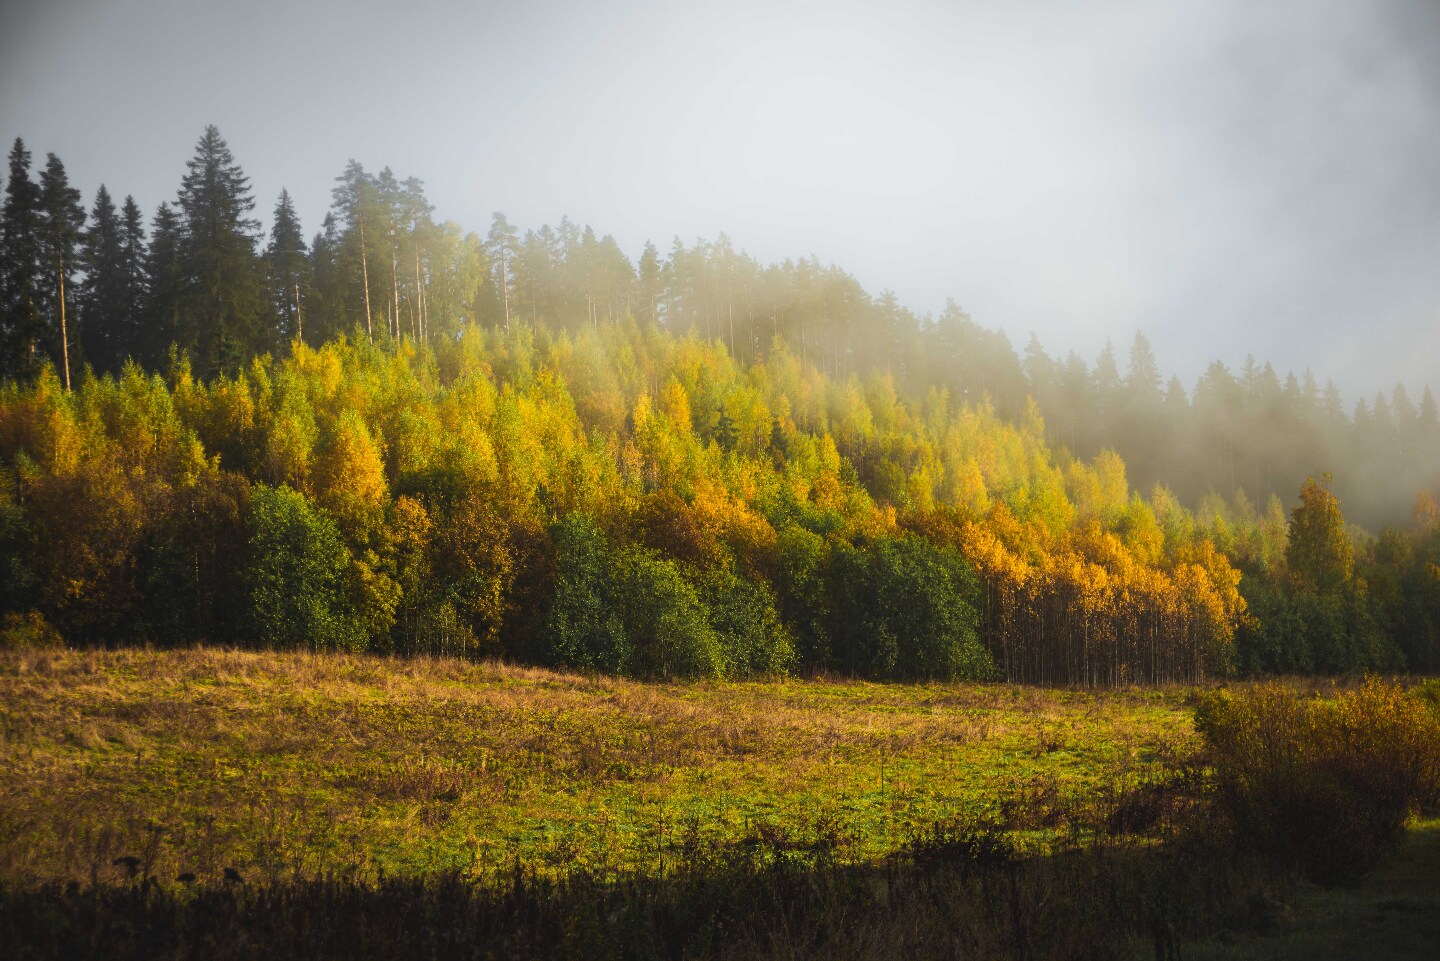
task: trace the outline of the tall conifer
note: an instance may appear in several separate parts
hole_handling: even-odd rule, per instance
[[[304,317],[302,313],[303,295],[309,284],[309,265],[305,243],[298,218],[287,190],[282,189],[274,210],[274,217],[265,259],[268,298],[278,323],[278,339],[284,341],[303,336]]]
[[[75,269],[76,250],[85,222],[85,214],[79,190],[70,186],[63,162],[51,152],[40,178],[40,204],[43,226],[40,232],[41,257],[51,289],[51,339],[63,373],[63,381],[67,390],[71,387],[72,346],[78,346],[78,336],[71,329],[74,292],[69,278]]]
[[[266,309],[255,247],[260,224],[249,216],[255,205],[248,181],[216,126],[209,125],[200,138],[179,192],[178,205],[183,218],[184,307],[181,316],[186,328],[185,339],[193,344],[199,371],[208,374],[237,368],[249,352],[262,346]]]
[[[44,309],[44,272],[41,265],[40,208],[40,190],[30,176],[31,154],[18,136],[9,155],[9,171],[0,223],[0,319],[0,374],[14,376],[33,367],[41,349],[45,324]]]

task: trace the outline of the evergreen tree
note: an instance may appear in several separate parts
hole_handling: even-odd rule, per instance
[[[662,270],[657,249],[653,243],[647,240],[639,261],[639,292],[641,300],[641,318],[651,325],[657,324],[659,320],[659,303],[663,291]]]
[[[352,158],[332,189],[332,208],[346,227],[343,243],[336,253],[337,262],[351,267],[345,274],[353,273],[353,266],[358,260],[359,274],[352,279],[359,281],[367,338],[374,339],[374,314],[372,310],[370,268],[373,254],[376,250],[379,207],[378,193],[373,178],[368,175],[360,163]]]
[[[120,356],[142,362],[146,355],[145,335],[147,284],[145,268],[146,242],[142,212],[132,196],[127,195],[120,212],[121,240],[120,271],[122,278],[121,336]]]
[[[510,225],[503,213],[494,212],[486,244],[486,252],[491,261],[492,277],[496,312],[506,331],[510,329],[511,322],[512,292],[515,286],[514,255],[518,240],[517,230]]]
[[[124,354],[140,360],[143,356],[144,346],[143,341],[145,306],[147,291],[145,268],[146,242],[142,212],[132,196],[127,195],[121,209],[121,262],[124,279],[124,328],[130,340],[124,346]]]
[[[79,344],[78,332],[71,329],[73,286],[69,281],[76,264],[76,251],[85,223],[85,214],[78,189],[71,187],[63,163],[51,152],[47,157],[47,165],[40,178],[41,242],[41,256],[50,284],[51,324],[50,338],[54,344],[66,389],[70,389],[72,364],[71,347]],[[78,353],[74,360],[79,363]]]
[[[172,205],[161,203],[152,221],[151,239],[142,264],[144,274],[143,327],[139,334],[140,350],[147,363],[154,368],[162,363],[172,345],[186,347],[190,345],[181,343],[181,313],[184,287],[184,276],[181,250],[183,241],[182,223]]]
[[[259,224],[249,216],[254,207],[248,180],[215,125],[208,125],[200,138],[177,198],[184,225],[182,256],[184,275],[182,343],[192,348],[201,374],[235,370],[249,354],[266,348],[266,309],[255,247]]]
[[[40,190],[30,176],[31,154],[18,137],[9,156],[9,176],[6,185],[3,212],[0,216],[0,376],[15,376],[34,368],[44,332],[44,272],[41,262]]]
[[[86,341],[86,358],[99,373],[117,373],[133,339],[130,331],[126,330],[129,279],[126,274],[123,224],[107,188],[102,184],[97,191],[88,228],[84,233],[81,251],[81,265],[86,276],[78,286],[76,298]]]
[[[342,239],[334,213],[330,212],[323,218],[322,229],[312,238],[308,268],[310,286],[308,299],[302,304],[305,310],[304,321],[308,323],[311,331],[310,338],[319,343],[330,339],[344,332],[346,286],[340,260]]]
[[[425,197],[423,182],[411,176],[401,184],[400,206],[401,224],[404,231],[400,269],[403,273],[413,264],[414,282],[408,297],[407,318],[414,336],[422,340],[426,339],[427,304],[424,262],[428,261],[428,252],[435,229],[430,216],[433,209]]]
[[[287,342],[296,338],[303,339],[303,294],[309,283],[309,263],[300,224],[288,191],[283,188],[274,209],[274,220],[265,257],[267,292],[272,310],[278,320],[278,341]]]

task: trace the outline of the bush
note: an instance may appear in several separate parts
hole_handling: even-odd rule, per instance
[[[1203,695],[1195,716],[1215,778],[1217,811],[1242,843],[1297,869],[1319,884],[1355,883],[1373,868],[1414,810],[1432,810],[1440,799],[1440,717],[1419,698],[1406,695],[1397,685],[1369,679],[1362,687],[1329,700],[1306,699],[1285,685],[1262,685],[1244,693],[1218,691]]]
[[[64,643],[60,633],[38,612],[33,610],[23,614],[16,612],[6,613],[0,627],[0,650],[44,649],[62,647]]]

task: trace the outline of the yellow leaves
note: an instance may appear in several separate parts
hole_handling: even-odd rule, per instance
[[[680,433],[689,433],[692,429],[691,409],[688,394],[678,380],[672,378],[663,388],[660,399],[660,406],[672,429]]]
[[[632,408],[630,417],[634,432],[637,436],[644,434],[648,428],[651,411],[651,402],[648,394],[642,393],[636,400]]]
[[[352,411],[346,411],[328,430],[328,434],[316,455],[314,469],[315,488],[320,502],[343,517],[354,515],[358,511],[374,511],[383,506],[388,490],[381,453],[364,420]]]

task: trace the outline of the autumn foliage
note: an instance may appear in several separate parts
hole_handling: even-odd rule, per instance
[[[1118,456],[1083,463],[1049,450],[1036,409],[1015,425],[999,419],[987,403],[962,404],[935,390],[918,406],[900,400],[888,376],[833,378],[784,349],[744,366],[720,343],[621,323],[572,333],[471,328],[430,350],[410,342],[295,344],[287,359],[257,358],[236,375],[199,380],[179,355],[163,377],[128,367],[118,376],[89,377],[68,393],[52,373],[0,389],[0,533],[5,549],[4,610],[39,617],[78,644],[227,642],[246,646],[494,656],[647,676],[723,676],[825,670],[882,678],[983,677],[1105,685],[1196,678],[1226,670],[1244,608],[1237,571],[1162,490],[1148,500],[1130,492]]]

